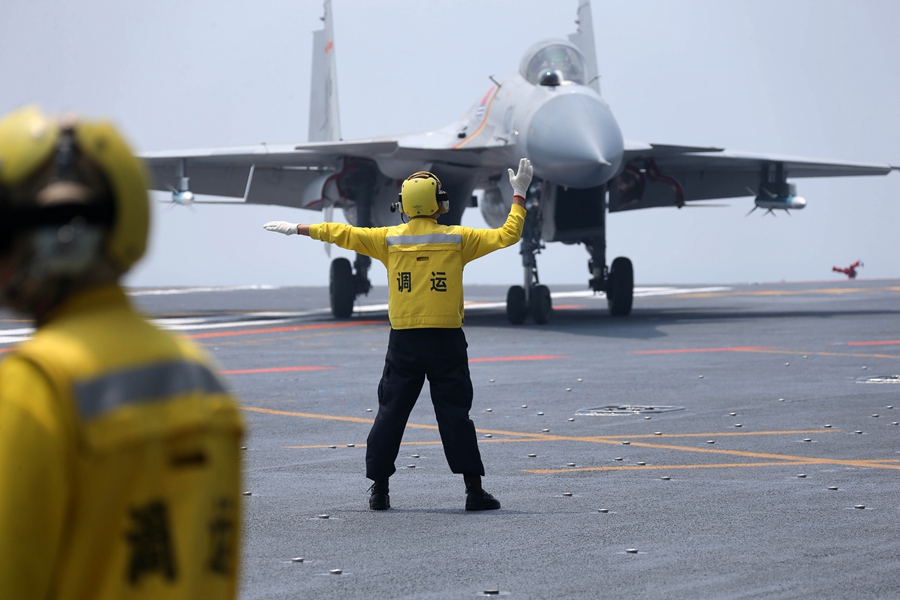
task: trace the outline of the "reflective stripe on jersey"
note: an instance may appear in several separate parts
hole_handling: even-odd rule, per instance
[[[108,373],[94,379],[86,380],[75,384],[74,393],[81,417],[87,420],[93,419],[122,406],[169,399],[191,392],[210,394],[227,393],[218,379],[205,365],[179,360]]]
[[[390,236],[385,238],[387,246],[406,245],[411,245],[433,243],[455,244],[462,245],[462,236],[459,234],[428,234],[424,235],[410,235]]]
[[[388,315],[393,329],[436,328],[457,328],[462,325],[464,313],[463,270],[466,264],[498,249],[510,246],[519,241],[524,224],[526,209],[518,204],[513,204],[504,226],[496,229],[475,229],[459,225],[447,226],[439,224],[433,218],[415,218],[406,223],[389,227],[355,227],[340,223],[310,224],[310,236],[315,239],[335,244],[341,247],[377,259],[385,265],[388,273]]]

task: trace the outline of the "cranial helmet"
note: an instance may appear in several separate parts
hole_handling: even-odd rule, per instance
[[[425,171],[418,171],[404,181],[401,188],[400,196],[403,213],[410,217],[423,216],[430,216],[436,213],[444,214],[449,210],[449,201],[446,193],[442,190],[440,180],[432,173]]]
[[[85,121],[72,118],[50,119],[34,106],[17,110],[0,119],[0,256],[12,258],[16,274],[12,281],[0,291],[12,307],[29,312],[57,302],[100,261],[105,261],[118,276],[126,272],[145,252],[149,227],[148,181],[142,164],[111,123],[100,121]]]

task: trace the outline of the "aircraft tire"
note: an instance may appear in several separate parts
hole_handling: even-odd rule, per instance
[[[513,286],[509,288],[507,296],[506,310],[509,322],[514,325],[518,325],[523,324],[528,313],[528,307],[525,298],[525,291],[523,287],[519,286]]]
[[[338,258],[332,261],[330,268],[330,279],[329,290],[331,310],[334,317],[340,319],[350,318],[355,300],[355,284],[351,264],[347,258]]]
[[[607,297],[610,314],[617,317],[629,315],[632,309],[633,301],[634,278],[632,261],[625,257],[617,257],[612,263],[609,273],[609,284],[607,292]]]
[[[530,307],[531,314],[534,320],[537,324],[545,324],[549,322],[552,314],[552,301],[550,291],[548,287],[544,285],[538,285],[533,289],[532,300]]]

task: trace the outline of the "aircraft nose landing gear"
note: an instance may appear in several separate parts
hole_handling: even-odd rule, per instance
[[[508,289],[506,307],[508,319],[511,324],[518,325],[523,323],[530,313],[536,324],[547,324],[552,316],[552,301],[550,291],[548,287],[539,283],[536,261],[536,256],[543,247],[540,236],[541,224],[540,208],[535,205],[529,208],[524,225],[520,253],[522,257],[524,272],[524,286],[513,286]]]
[[[507,296],[507,315],[511,324],[522,324],[530,313],[536,324],[544,324],[548,323],[552,314],[552,301],[549,288],[544,285],[534,285],[531,290],[530,299],[525,288],[521,286],[513,286],[509,288]]]

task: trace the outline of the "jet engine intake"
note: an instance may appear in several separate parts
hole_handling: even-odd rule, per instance
[[[481,213],[487,225],[492,228],[498,228],[502,227],[506,220],[513,202],[513,194],[512,189],[508,186],[501,186],[495,181],[492,186],[486,188],[480,204]]]

